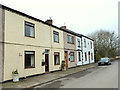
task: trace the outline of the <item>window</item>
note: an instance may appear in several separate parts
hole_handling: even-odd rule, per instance
[[[81,55],[79,51],[78,54],[78,60],[81,61]]]
[[[90,42],[91,44],[91,50],[92,48],[92,42]]]
[[[87,61],[87,53],[85,51],[85,61]]]
[[[55,52],[54,55],[54,65],[60,65],[60,56],[59,52]]]
[[[30,37],[35,37],[35,35],[34,24],[30,23],[25,21],[25,36]]]
[[[91,53],[91,60],[93,60],[93,53]]]
[[[86,49],[86,39],[84,39],[84,46]]]
[[[74,44],[74,37],[69,35],[68,36],[68,43]]]
[[[70,52],[70,61],[74,61],[74,52]]]
[[[55,31],[53,32],[54,34],[54,42],[57,42],[58,44],[59,40],[59,33]]]
[[[90,51],[88,52],[89,60],[90,62]]]
[[[35,52],[33,51],[25,51],[25,68],[34,68],[35,66]]]
[[[78,47],[80,47],[80,40],[78,40]]]

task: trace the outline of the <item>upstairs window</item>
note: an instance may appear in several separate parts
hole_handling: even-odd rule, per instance
[[[78,38],[78,47],[80,47],[80,40]]]
[[[34,24],[30,23],[25,21],[25,36],[30,37],[35,37],[35,35]]]
[[[54,36],[54,42],[60,43],[59,42],[59,33],[55,31],[53,32]]]
[[[74,37],[69,35],[68,36],[68,43],[74,44]]]
[[[84,39],[84,46],[86,49],[86,39]]]
[[[90,42],[91,44],[91,50],[92,48],[92,42]]]

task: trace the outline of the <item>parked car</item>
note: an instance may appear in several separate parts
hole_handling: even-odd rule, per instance
[[[98,61],[98,65],[110,65],[111,63],[110,59],[107,57],[103,57],[105,58],[102,58]]]

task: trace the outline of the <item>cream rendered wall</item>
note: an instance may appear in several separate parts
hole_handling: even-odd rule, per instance
[[[16,69],[18,69],[19,75],[19,77],[24,77],[37,74],[44,73],[45,71],[45,66],[41,66],[42,60],[43,58],[44,60],[44,55],[42,55],[42,51],[43,53],[45,49],[50,49],[48,48],[32,47],[31,46],[15,45],[5,44],[5,50],[6,54],[5,52],[4,67],[4,81],[12,79],[12,71]],[[27,69],[24,68],[24,57],[25,57],[24,55],[24,51],[35,51],[35,68],[31,68]]]
[[[52,51],[51,57],[52,55],[51,61],[52,59],[51,64],[50,70],[52,71],[59,70],[61,69],[61,63],[63,59],[64,61],[64,50],[60,49],[52,49],[51,53]],[[54,65],[54,52],[59,52],[60,54],[60,65]]]
[[[51,48],[50,31],[50,27],[41,23],[35,21],[19,15],[6,10],[5,11],[5,42],[9,43],[10,44],[5,44],[5,48],[4,65],[4,81],[12,79],[12,72],[14,69],[18,69],[20,78],[21,77],[24,77],[37,74],[44,73],[45,71],[45,66],[41,66],[42,59],[45,59],[45,55],[42,55],[42,53],[46,50],[44,49],[48,49],[50,50],[49,57],[49,62],[52,63],[51,56]],[[25,69],[24,68],[24,51],[27,51],[25,50],[31,51],[35,51],[35,68]],[[32,23],[35,24],[35,38],[25,37],[24,32],[24,21],[27,21]],[[27,46],[30,45],[32,46]],[[52,67],[51,65],[50,68]]]
[[[18,69],[19,73],[19,77],[24,77],[37,74],[44,73],[45,71],[45,66],[41,66],[41,63],[43,59],[45,62],[45,55],[41,54],[46,50],[44,49],[49,49],[49,71],[61,70],[60,69],[61,65],[61,61],[64,60],[64,50],[63,31],[61,31],[57,29],[52,27],[30,19],[12,12],[5,10],[5,42],[9,44],[5,44],[5,53],[4,60],[5,58],[4,65],[4,81],[12,79],[12,71],[16,69]],[[24,69],[24,51],[35,51],[35,68]],[[25,27],[24,25],[24,21],[26,21],[35,24],[35,38],[26,37],[24,34]],[[60,52],[60,65],[54,65],[54,52]],[[55,31],[59,32],[59,43],[54,43],[53,35],[53,31]]]
[[[64,61],[64,42],[63,35],[63,31],[60,30],[55,28],[51,27],[51,33],[52,37],[51,35],[52,40],[51,38],[52,45],[52,49],[51,47],[52,56],[51,59],[53,62],[51,64],[52,68],[51,66],[51,71],[60,70],[61,68],[61,63],[63,59]],[[59,52],[60,54],[60,65],[54,65],[54,52]],[[59,43],[54,42],[54,34],[53,33],[54,31],[59,32]]]
[[[0,84],[3,80],[4,70],[3,65],[4,67],[4,43],[1,42],[4,42],[4,11],[1,5],[0,6]]]
[[[63,35],[63,31],[60,30],[55,28],[51,28],[52,32],[51,30],[52,40],[52,46],[53,48],[64,49],[64,42]],[[54,38],[53,31],[59,32],[59,43],[54,42]]]
[[[10,42],[14,43],[27,44],[37,45],[45,47],[50,47],[50,30],[49,26],[46,25],[41,23],[42,22],[39,22],[32,20],[20,15],[13,13],[12,13],[9,11],[5,10],[5,33],[6,31],[5,36],[5,42]],[[24,25],[24,21],[27,21],[32,23],[35,24],[35,38],[25,37],[24,30],[25,26]]]

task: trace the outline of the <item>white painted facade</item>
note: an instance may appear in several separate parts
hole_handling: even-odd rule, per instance
[[[83,60],[83,65],[91,63],[94,63],[95,59],[94,61],[94,41],[93,41],[90,39],[86,37],[82,36],[82,52],[83,58],[82,62]],[[85,54],[86,52],[86,56]]]
[[[77,56],[77,65],[82,65],[82,51],[81,38],[77,36],[76,37],[76,44]]]

